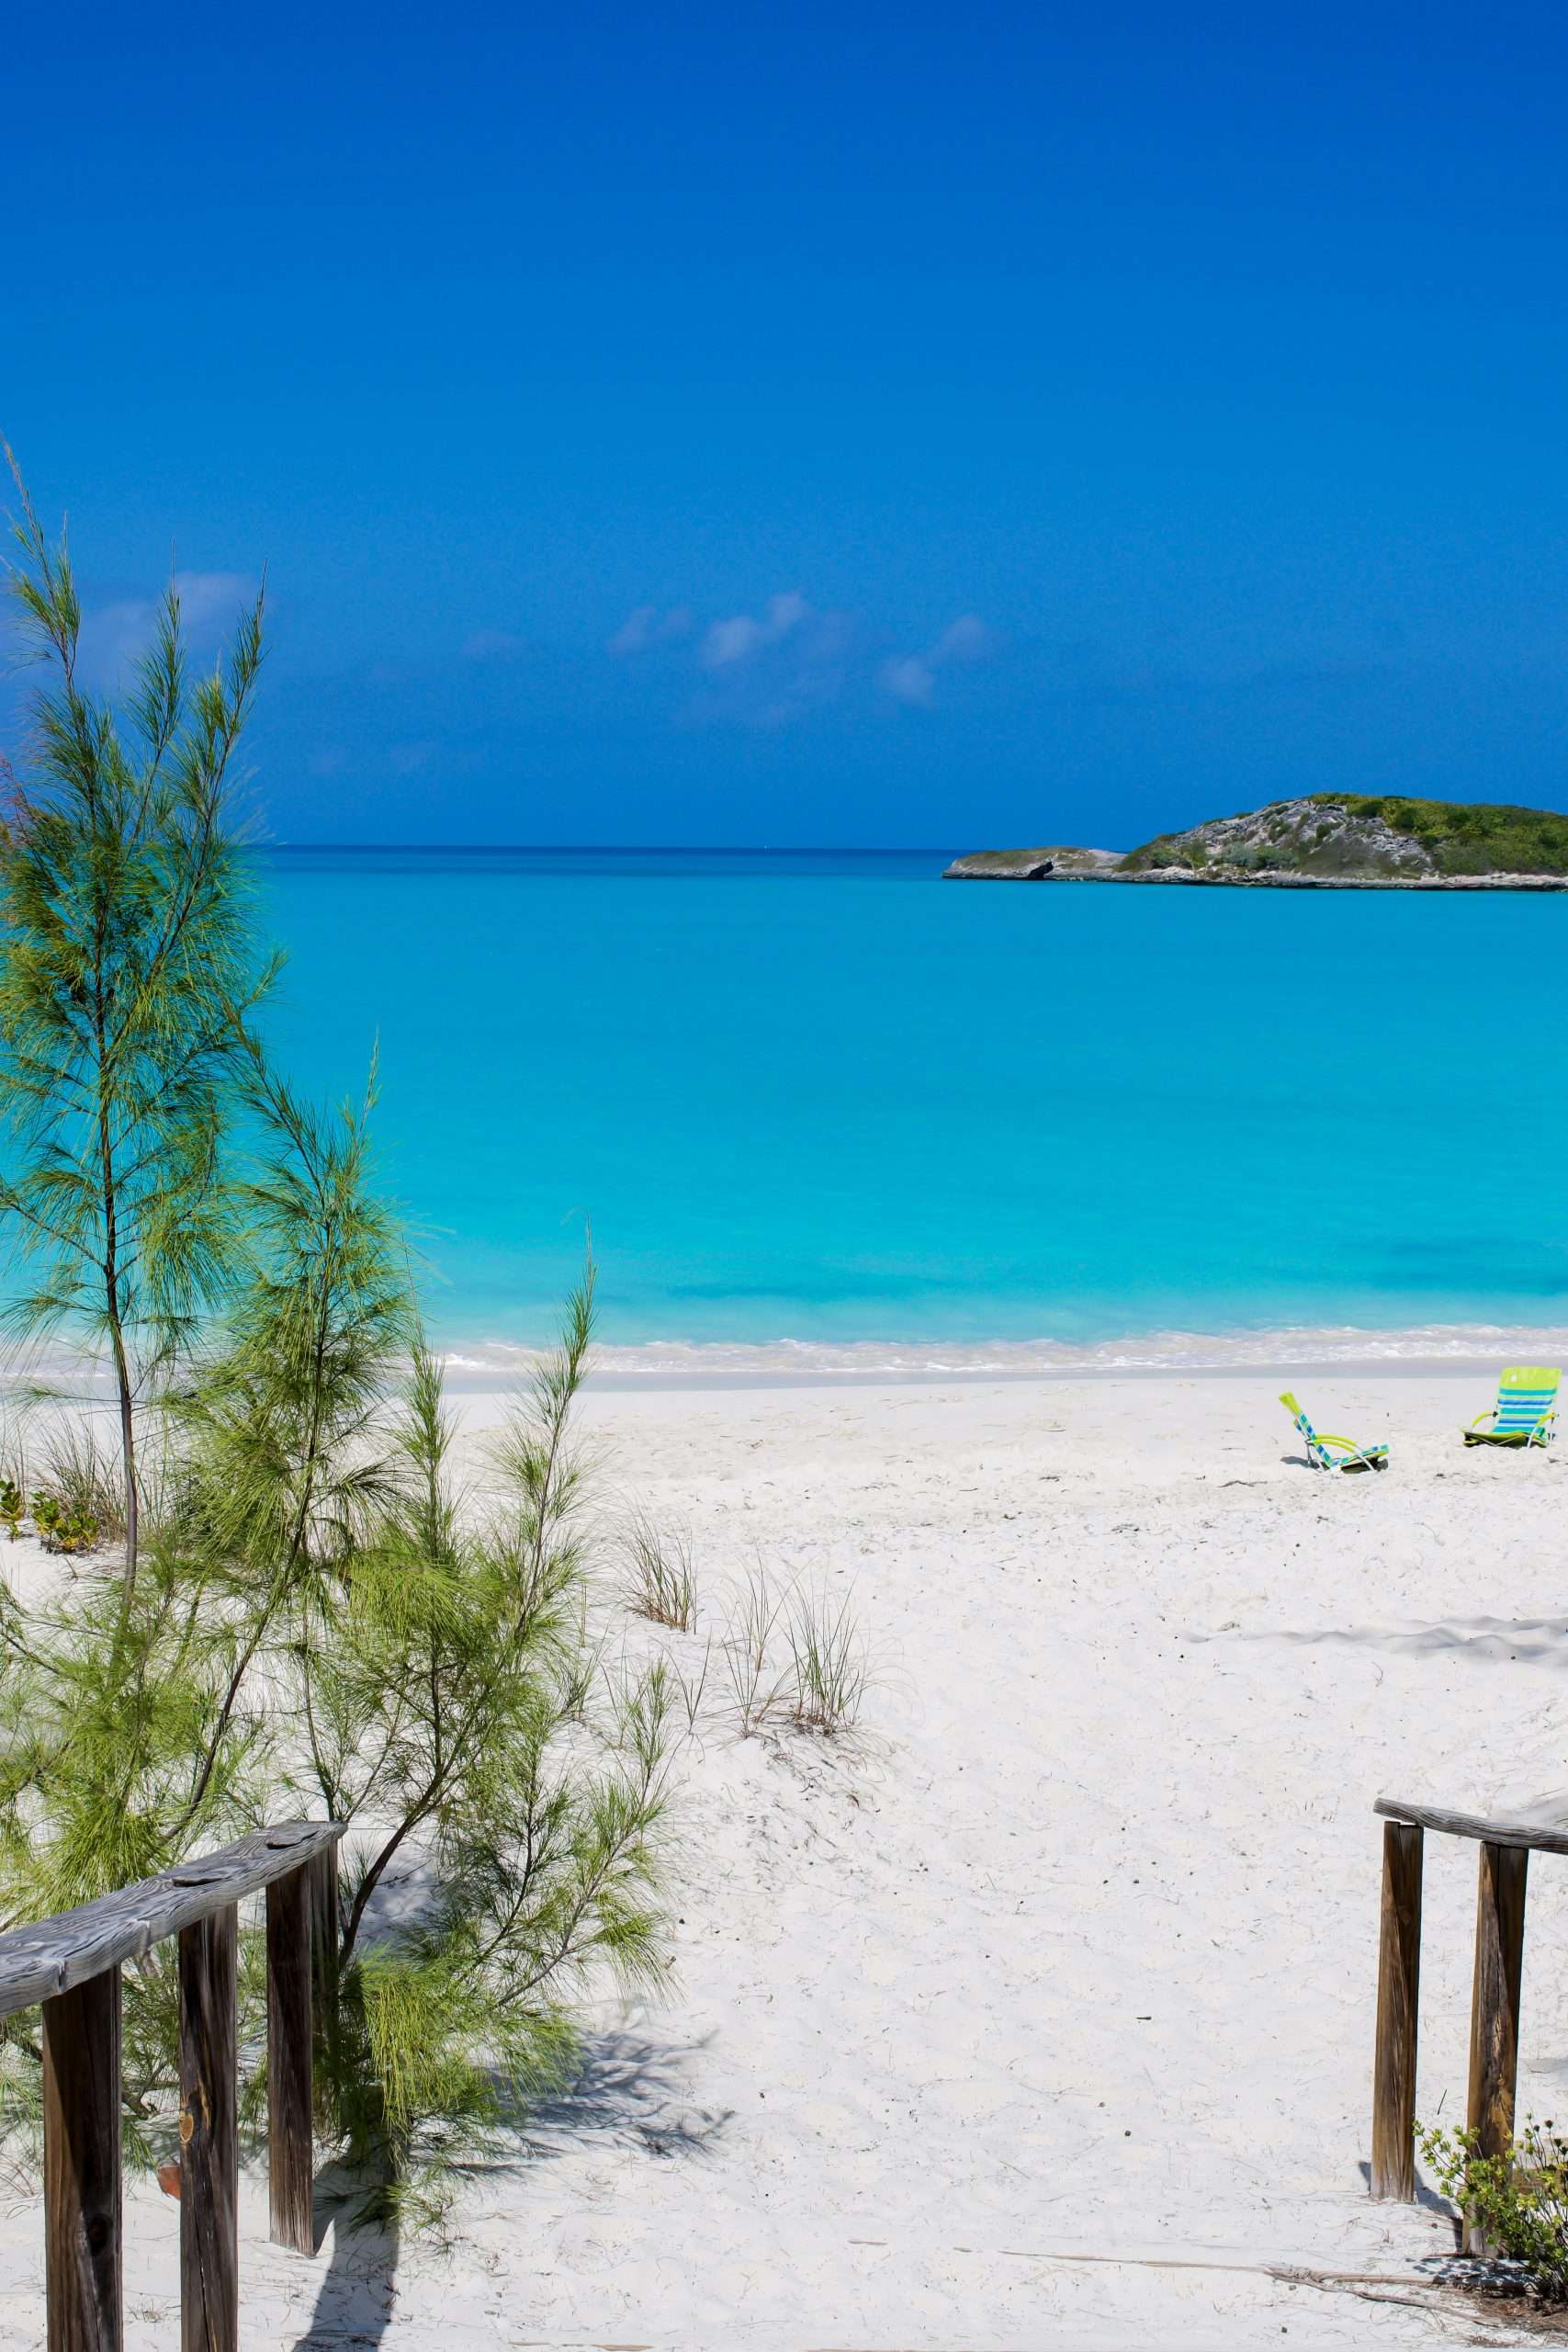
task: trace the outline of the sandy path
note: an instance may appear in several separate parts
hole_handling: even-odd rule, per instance
[[[594,1395],[588,1408],[614,1486],[693,1524],[708,1616],[695,1637],[659,1636],[691,1668],[751,1556],[855,1601],[880,1675],[859,1741],[830,1747],[791,1735],[742,1741],[711,1711],[683,1770],[684,1888],[671,1997],[660,2008],[602,2021],[581,2094],[536,2121],[529,2160],[466,2198],[450,2253],[406,2247],[389,2278],[370,2245],[330,2233],[313,2265],[267,2248],[261,2184],[246,2186],[245,2339],[290,2346],[631,2346],[952,2352],[962,2346],[1418,2343],[1476,2340],[1476,2318],[1280,2283],[1269,2265],[1413,2278],[1452,2237],[1431,2211],[1371,2206],[1363,2188],[1378,1892],[1378,1791],[1499,1805],[1567,1786],[1561,1471],[1553,1461],[1464,1453],[1456,1425],[1485,1400],[1472,1380],[1341,1376],[1311,1399],[1325,1424],[1394,1442],[1395,1467],[1379,1480],[1309,1477],[1269,1381],[1249,1378]],[[1428,1841],[1420,2111],[1462,2109],[1474,1860],[1469,1846]],[[1521,2109],[1551,2115],[1568,2075],[1564,1864],[1535,1861],[1526,1959]],[[131,2207],[131,2346],[166,2342],[174,2309],[176,2209],[138,2189]],[[20,2202],[6,2220],[0,2267],[7,2343],[41,2335],[39,2209]]]

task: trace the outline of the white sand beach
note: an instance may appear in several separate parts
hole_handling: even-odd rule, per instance
[[[604,1449],[606,1491],[692,1528],[704,1617],[689,1637],[608,1611],[635,1655],[662,1644],[693,1676],[752,1562],[853,1601],[876,1677],[856,1736],[831,1744],[785,1729],[739,1738],[716,1668],[678,1776],[680,1903],[668,1999],[592,2020],[588,2069],[575,2094],[537,2117],[518,2165],[465,2190],[447,2245],[386,2246],[329,2227],[314,2262],[267,2245],[264,2179],[243,2188],[241,2313],[248,2344],[290,2347],[648,2346],[757,2352],[960,2352],[960,2347],[1423,2344],[1510,2340],[1506,2316],[1420,2282],[1453,2242],[1439,2211],[1371,2204],[1365,2188],[1380,1871],[1379,1792],[1479,1807],[1567,1803],[1562,1468],[1550,1457],[1466,1453],[1459,1426],[1491,1400],[1483,1377],[1339,1374],[1296,1383],[1320,1424],[1393,1444],[1386,1476],[1312,1476],[1268,1375],[590,1393],[584,1420]],[[1419,2113],[1463,2117],[1476,1849],[1427,1838]],[[1519,2112],[1551,2116],[1568,2089],[1568,1865],[1536,1857],[1527,1927]],[[129,2195],[128,2345],[151,2352],[177,2324],[177,2207],[140,2184]],[[43,2340],[41,2205],[13,2191],[0,2240],[0,2328],[8,2346]]]

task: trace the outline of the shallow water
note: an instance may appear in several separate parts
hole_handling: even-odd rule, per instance
[[[456,1351],[543,1339],[592,1217],[607,1340],[767,1349],[795,1341],[811,1362],[873,1341],[874,1360],[978,1361],[992,1342],[1044,1361],[1156,1332],[1179,1361],[1187,1335],[1347,1326],[1439,1355],[1461,1341],[1431,1327],[1568,1322],[1568,1224],[1561,1183],[1567,1134],[1556,989],[1568,942],[1568,898],[941,885],[942,854],[280,850],[270,854],[270,916],[292,959],[273,1029],[293,1071],[312,1091],[339,1096],[358,1085],[379,1039],[381,1164],[422,1237],[432,1331]]]

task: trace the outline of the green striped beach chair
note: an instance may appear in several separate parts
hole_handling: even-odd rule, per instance
[[[1386,1443],[1361,1447],[1342,1437],[1316,1432],[1293,1394],[1286,1392],[1279,1399],[1290,1413],[1307,1447],[1309,1466],[1317,1469],[1356,1472],[1386,1470],[1389,1452]]]
[[[1463,1433],[1465,1445],[1483,1444],[1517,1448],[1548,1444],[1554,1438],[1555,1407],[1561,1375],[1559,1368],[1515,1367],[1502,1372],[1496,1408],[1481,1415]]]

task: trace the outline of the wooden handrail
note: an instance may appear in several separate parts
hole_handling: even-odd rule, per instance
[[[313,2251],[312,2052],[319,2009],[333,1997],[336,1951],[336,1850],[344,1825],[297,1821],[259,1830],[232,1845],[54,1917],[0,1935],[0,2017],[41,2003],[48,2352],[120,2352],[123,2337],[120,2147],[120,1968],[168,1936],[178,1936],[182,2352],[236,2352],[238,2341],[237,2193],[237,1906],[242,1898],[265,1889],[270,2213],[273,2240],[305,2253]]]
[[[1373,1811],[1384,1820],[1382,1918],[1374,2071],[1371,2189],[1373,2197],[1409,2202],[1416,2199],[1415,2129],[1424,1839],[1427,1829],[1474,1841],[1480,1845],[1466,2126],[1482,2157],[1506,2156],[1513,2148],[1527,1877],[1531,1850],[1568,1855],[1568,1825],[1495,1818],[1380,1796]],[[1465,2251],[1485,2251],[1472,2222],[1466,2217]]]
[[[1385,1818],[1495,1845],[1568,1854],[1568,1823],[1533,1823],[1479,1815],[1381,1796],[1374,1803],[1373,1813]]]
[[[0,1934],[0,2018],[30,2007],[144,1953],[151,1946],[213,1911],[257,1892],[335,1844],[344,1832],[337,1824],[300,1821],[264,1828],[209,1856],[195,1858],[164,1872],[44,1921]]]

